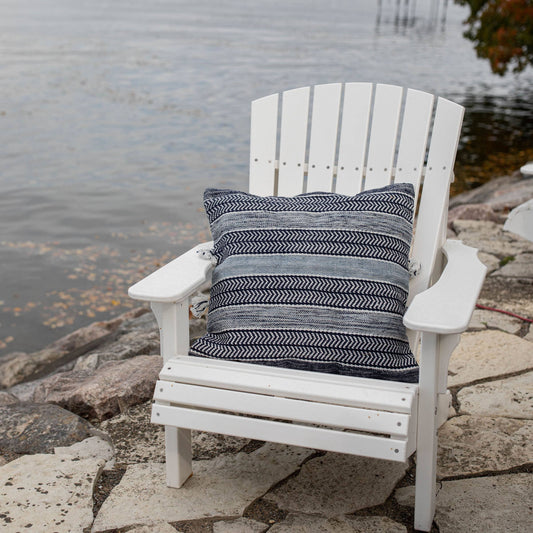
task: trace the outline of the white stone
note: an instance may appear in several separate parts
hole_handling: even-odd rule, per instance
[[[66,455],[75,457],[79,459],[86,459],[90,458],[97,459],[101,459],[106,462],[104,469],[107,470],[113,468],[115,462],[114,455],[114,448],[111,442],[105,440],[99,436],[93,436],[75,444],[67,447],[54,447],[54,454],[64,456]]]
[[[522,325],[522,321],[518,319],[508,315],[493,311],[480,309],[476,309],[473,313],[472,318],[468,327],[469,330],[483,330],[487,328],[495,328],[511,334],[516,335],[520,332]]]
[[[0,468],[0,527],[8,528],[8,531],[26,531],[68,533],[82,533],[91,526],[93,519],[93,489],[103,467],[103,461],[92,459],[80,459],[70,456],[61,456],[48,454],[25,455]]]
[[[213,526],[213,533],[263,533],[268,530],[270,526],[261,522],[246,518],[241,518],[234,520],[214,522]]]
[[[503,471],[529,463],[533,461],[533,421],[503,418],[476,417],[464,415],[450,419],[439,429],[437,468],[437,475],[439,479],[455,476],[477,475],[489,472]]]
[[[532,519],[531,504],[531,494],[533,494],[533,478],[531,474],[524,473],[448,481],[444,481],[437,493],[435,521],[439,528],[439,533],[451,533],[466,532],[470,533],[505,532],[524,533],[531,530]],[[395,497],[399,504],[412,506],[414,502],[414,487],[407,487],[396,490]]]
[[[521,418],[533,420],[533,371],[524,374],[500,380],[484,383],[461,389],[458,394],[458,398],[461,413],[479,416]]]
[[[529,176],[533,176],[533,162],[528,162],[520,168],[520,172],[525,175]]]
[[[285,520],[274,525],[269,529],[269,533],[407,533],[406,527],[386,517],[375,516],[371,517],[344,517],[326,518],[318,516],[299,514],[289,514]]]
[[[293,473],[312,451],[306,449],[281,445],[268,444],[249,454],[242,452],[235,455],[223,456],[208,460],[193,462],[193,476],[179,489],[166,487],[165,476],[165,465],[156,463],[138,464],[129,466],[120,483],[112,491],[100,510],[93,525],[92,533],[96,533],[135,524],[149,524],[158,521],[172,522],[218,516],[240,516],[249,504],[262,495],[273,485]]]
[[[453,353],[450,361],[448,386],[460,386],[488,378],[494,378],[518,372],[533,369],[533,351],[529,342],[519,337],[495,330],[488,330],[484,331],[464,333],[458,346]]]
[[[303,465],[298,475],[290,479],[286,483],[265,495],[265,499],[273,501],[282,509],[291,512],[318,513],[327,517],[333,517],[380,504],[386,500],[399,480],[404,476],[407,464],[336,453],[327,453],[326,455],[315,458]]]

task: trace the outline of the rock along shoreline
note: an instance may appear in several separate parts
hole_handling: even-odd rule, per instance
[[[405,465],[197,432],[193,433],[194,476],[180,491],[166,488],[164,480],[164,429],[149,423],[150,401],[162,361],[159,355],[159,330],[148,307],[139,307],[108,321],[97,322],[80,329],[33,354],[13,353],[0,364],[0,531],[112,532],[196,532],[374,531],[389,532],[412,531],[414,460]],[[479,256],[489,269],[478,303],[487,309],[477,309],[450,362],[450,386],[454,400],[449,419],[439,431],[438,477],[441,481],[435,523],[440,532],[475,531],[526,531],[531,519],[529,499],[533,486],[533,324],[517,317],[533,318],[533,243],[502,229],[509,210],[533,197],[533,179],[516,174],[498,179],[450,199],[449,236],[479,248]],[[205,331],[204,319],[193,319],[190,325],[193,338]],[[489,309],[503,310],[516,316]]]

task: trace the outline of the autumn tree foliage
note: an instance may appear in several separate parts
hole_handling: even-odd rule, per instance
[[[464,22],[470,26],[464,35],[475,43],[475,47],[478,57],[487,58],[490,62],[493,72],[503,76],[511,67],[514,72],[520,72],[525,69],[528,64],[533,64],[533,0],[455,0],[462,5],[470,6],[470,17]]]

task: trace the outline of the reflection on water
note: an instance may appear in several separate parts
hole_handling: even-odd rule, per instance
[[[451,2],[432,0],[217,0],[0,0],[0,51],[2,59],[0,82],[0,228],[0,356],[12,350],[33,350],[76,327],[116,314],[132,304],[124,293],[129,283],[207,234],[199,203],[203,188],[212,185],[246,188],[249,102],[257,97],[288,88],[334,81],[376,81],[414,87],[448,97],[467,106],[457,175],[468,186],[490,171],[512,172],[518,165],[508,157],[524,158],[533,146],[533,77],[531,72],[499,78],[491,74],[488,63],[477,59],[471,43],[461,37],[467,10]]]
[[[417,8],[421,9],[420,2],[417,7],[417,0],[377,0],[376,29],[376,34],[380,33],[382,22],[386,25],[392,21],[393,26],[395,31],[404,33],[421,22],[425,32],[431,33],[438,31],[445,32],[448,7],[448,0],[429,0],[429,6],[423,6],[427,9],[421,18],[417,14]]]
[[[515,171],[525,162],[533,158],[533,130],[532,126],[533,110],[532,102],[533,90],[518,91],[510,97],[506,99],[489,94],[467,94],[462,101],[467,110],[465,115],[457,159],[455,191],[459,192],[480,185],[495,176],[503,175]]]

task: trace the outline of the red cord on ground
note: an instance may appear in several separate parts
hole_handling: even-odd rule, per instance
[[[526,318],[511,312],[495,308],[485,306],[480,304],[476,304],[476,307],[480,309],[497,312],[501,313],[506,314],[524,321],[531,323],[533,323],[533,319]]]

